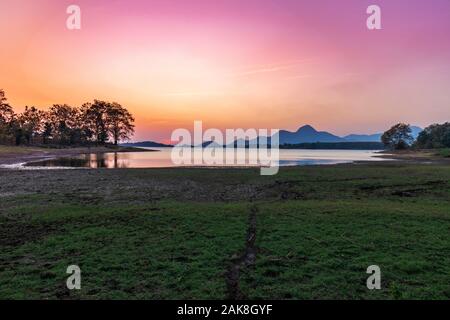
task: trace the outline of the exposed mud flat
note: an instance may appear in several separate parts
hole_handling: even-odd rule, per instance
[[[40,161],[61,157],[68,157],[91,153],[127,152],[155,152],[155,150],[142,149],[129,147],[90,147],[68,148],[57,149],[51,148],[21,147],[10,147],[0,146],[0,166],[3,168],[11,168],[13,169],[22,168],[25,163]]]

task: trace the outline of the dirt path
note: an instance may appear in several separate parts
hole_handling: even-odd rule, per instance
[[[250,210],[247,234],[245,246],[243,253],[238,257],[232,260],[232,263],[229,268],[226,274],[226,282],[228,294],[228,299],[235,300],[243,300],[247,298],[240,288],[240,276],[242,271],[247,268],[255,264],[256,258],[257,249],[255,245],[257,229],[256,227],[256,223],[258,208],[255,206]]]

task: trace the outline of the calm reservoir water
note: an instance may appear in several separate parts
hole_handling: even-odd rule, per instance
[[[148,148],[152,150],[158,150],[155,152],[130,152],[126,153],[122,152],[101,154],[89,154],[68,158],[51,159],[27,164],[27,166],[48,167],[67,167],[100,168],[150,168],[173,167],[184,166],[174,164],[171,159],[172,148]],[[386,159],[374,157],[377,151],[353,150],[293,150],[281,149],[279,152],[279,166],[308,165],[324,165],[346,163],[350,163],[356,161],[382,161]],[[237,158],[246,159],[246,151],[245,149],[238,149]],[[242,166],[244,165],[221,165],[213,164],[211,165],[203,164],[201,165],[183,165],[186,166],[210,166],[214,167],[223,166]],[[243,166],[251,166],[248,163]]]

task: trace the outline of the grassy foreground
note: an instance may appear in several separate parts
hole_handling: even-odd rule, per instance
[[[0,298],[85,299],[111,298],[116,299],[219,299],[233,297],[230,280],[244,298],[255,299],[450,299],[450,165],[416,165],[375,163],[367,164],[314,167],[283,168],[277,176],[261,177],[256,169],[236,169],[75,170],[29,171],[0,170]],[[256,259],[241,267],[238,278],[230,279],[230,270],[244,251],[250,223],[254,223]],[[82,290],[69,292],[66,287],[66,267],[75,264],[82,269]],[[371,291],[366,288],[367,266],[380,265],[382,274],[382,289]],[[252,211],[255,219],[248,219]]]

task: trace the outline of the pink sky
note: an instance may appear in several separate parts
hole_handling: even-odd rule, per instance
[[[172,130],[181,127],[192,128],[193,120],[204,120],[204,127],[231,128],[243,127],[295,129],[305,123],[338,134],[380,132],[399,120],[426,127],[429,123],[450,121],[450,0],[341,0],[163,0],[159,1],[117,0],[0,0],[0,87],[5,90],[10,102],[20,111],[26,104],[45,108],[55,103],[68,103],[76,106],[95,98],[116,101],[129,108],[137,119],[137,131],[134,140],[154,140],[167,141]],[[82,29],[77,31],[66,30],[66,7],[71,4],[80,5],[82,12]],[[366,7],[375,3],[382,8],[382,30],[370,31],[366,28]]]

